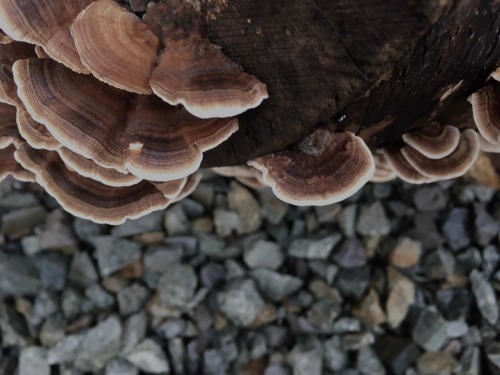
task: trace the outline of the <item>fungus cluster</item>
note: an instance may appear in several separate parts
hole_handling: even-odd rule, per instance
[[[25,180],[34,179],[70,213],[99,222],[116,224],[165,207],[193,191],[202,176],[198,172],[204,152],[219,145],[238,130],[237,115],[260,104],[267,96],[267,87],[226,57],[218,46],[212,45],[206,36],[204,20],[185,2],[173,0],[160,4],[151,4],[142,20],[112,0],[49,0],[41,2],[30,0],[0,0],[0,120],[1,171]],[[167,17],[157,17],[161,12],[168,13]]]

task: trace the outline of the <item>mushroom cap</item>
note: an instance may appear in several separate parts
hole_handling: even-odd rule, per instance
[[[407,160],[404,156],[400,147],[387,147],[381,150],[387,162],[398,177],[404,181],[414,184],[419,184],[428,183],[434,181],[434,180],[424,175],[415,169]]]
[[[476,160],[480,151],[479,138],[476,132],[471,129],[467,129],[461,133],[460,141],[456,149],[449,155],[441,159],[430,159],[425,156],[414,149],[410,147],[405,146],[401,151],[408,162],[418,171],[424,175],[436,179],[447,179],[462,176],[473,164]]]
[[[268,98],[267,86],[252,76],[244,72],[242,68],[224,55],[219,47],[198,36],[190,36],[190,37],[170,42],[158,59],[158,63],[152,74],[150,83],[154,93],[171,105],[182,104],[190,113],[200,118],[226,117],[235,116],[251,108],[257,107],[264,99]]]
[[[56,140],[44,125],[34,120],[21,103],[17,108],[17,114],[16,118],[19,132],[24,140],[32,147],[37,149],[56,150],[62,146],[59,141]]]
[[[179,194],[175,197],[173,198],[172,202],[177,202],[185,198],[191,194],[196,188],[201,180],[203,176],[201,172],[199,171],[198,171],[188,176],[187,179],[186,183]]]
[[[38,58],[50,58],[50,57],[41,46],[37,45],[35,47],[35,53]]]
[[[500,142],[500,83],[493,81],[473,94],[469,99],[472,105],[474,121],[481,135],[489,142],[493,144]]]
[[[12,42],[14,40],[6,34],[0,29],[0,44],[7,44]]]
[[[402,137],[405,143],[430,159],[440,159],[448,155],[456,149],[460,139],[460,132],[458,128],[449,125],[443,126],[436,122],[432,122],[424,127],[417,131],[403,134]]]
[[[373,155],[375,164],[375,171],[370,181],[373,182],[385,182],[390,181],[396,178],[396,174],[389,163],[387,161],[382,153],[377,152]]]
[[[375,167],[371,152],[362,139],[349,132],[334,133],[321,129],[316,131],[299,144],[297,148],[263,156],[247,163],[262,172],[265,183],[271,187],[276,196],[286,202],[301,206],[306,205],[324,205],[334,203],[349,197],[359,190],[373,175]]]
[[[8,104],[0,103],[0,149],[5,148],[12,144],[18,145],[22,143],[22,139],[19,133],[16,121],[16,108]]]
[[[165,195],[178,195],[185,184],[186,179],[175,180],[159,184],[143,181],[129,187],[111,187],[90,179],[81,176],[76,172],[68,170],[56,151],[36,150],[24,144],[15,153],[15,158],[22,166],[35,174],[37,182],[44,187],[46,191],[56,199],[64,209],[76,216],[91,220],[98,223],[117,224],[123,223],[127,219],[134,219],[153,211],[167,207],[172,200]]]
[[[156,181],[165,181],[185,177],[198,169],[205,151],[215,147],[225,140],[239,128],[236,119],[216,119],[202,120],[191,115],[184,109],[170,106],[154,96],[137,95],[119,90],[101,82],[92,76],[77,74],[49,59],[30,59],[17,61],[13,66],[14,78],[18,87],[18,93],[26,108],[34,119],[46,126],[50,133],[63,145],[72,151],[94,161],[101,166],[115,169],[124,173],[129,171],[140,178]]]
[[[135,175],[122,173],[114,169],[102,167],[98,165],[93,161],[75,153],[64,147],[60,147],[57,151],[59,155],[66,165],[68,167],[74,170],[80,175],[100,182],[106,185],[116,187],[130,186],[138,183],[142,180]]]
[[[491,143],[488,141],[479,133],[478,135],[480,148],[482,151],[492,153],[500,153],[500,142],[499,142],[495,144]]]
[[[24,0],[0,0],[0,25],[5,33],[15,40],[22,41],[42,46],[47,54],[56,61],[60,62],[76,72],[88,73],[87,69],[83,66],[70,33],[70,26],[79,13],[95,0],[46,0],[42,1]]]
[[[14,155],[16,148],[13,144],[0,148],[0,182],[10,175],[11,176],[16,179],[23,182],[35,182],[35,175],[29,171],[25,169],[15,160]]]
[[[95,77],[113,86],[124,90],[141,94],[148,94],[152,93],[149,81],[151,74],[156,62],[159,45],[159,40],[144,22],[112,0],[97,0],[80,13],[71,27],[71,32],[77,49],[83,63]]]

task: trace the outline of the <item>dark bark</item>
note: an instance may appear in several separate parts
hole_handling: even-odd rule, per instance
[[[500,59],[500,20],[497,14],[499,4],[497,0],[280,0],[267,1],[230,0],[205,0],[204,12],[208,15],[210,40],[221,46],[228,56],[268,85],[270,97],[259,107],[239,116],[240,130],[222,145],[206,154],[203,167],[243,163],[260,155],[281,150],[300,139],[319,126],[328,126],[335,130],[350,130],[361,135],[372,148],[399,142],[401,134],[434,118],[462,126],[470,124],[470,110],[466,98],[483,84]],[[458,88],[443,100],[445,93],[460,82]]]

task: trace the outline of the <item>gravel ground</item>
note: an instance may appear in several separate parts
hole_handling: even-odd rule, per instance
[[[6,180],[0,186],[1,233],[0,268],[0,375],[71,375],[92,374],[115,375],[164,374],[316,375],[451,374],[471,375],[500,374],[499,253],[500,194],[489,189],[453,181],[417,187],[398,182],[368,186],[344,203],[321,207],[293,207],[279,201],[268,191],[253,192],[232,181],[218,177],[205,180],[190,198],[161,211],[116,227],[96,224],[64,214],[55,201],[33,185]]]

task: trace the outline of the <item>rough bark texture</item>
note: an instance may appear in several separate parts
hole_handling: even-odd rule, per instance
[[[260,155],[280,150],[297,141],[318,126],[328,126],[337,130],[347,129],[359,134],[374,148],[399,141],[401,134],[428,121],[432,118],[462,126],[470,124],[470,108],[466,100],[467,96],[481,86],[500,60],[500,21],[497,11],[500,6],[498,0],[289,0],[258,1],[237,0],[201,0],[209,22],[209,37],[231,58],[268,85],[270,97],[262,106],[239,117],[240,131],[222,145],[206,154],[205,167],[243,163]]]

